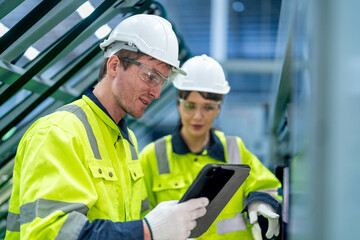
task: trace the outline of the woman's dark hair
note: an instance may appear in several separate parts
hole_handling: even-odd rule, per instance
[[[132,60],[136,60],[138,59],[145,54],[137,52],[130,51],[128,50],[122,49],[116,53],[114,54],[119,58],[121,62],[122,63],[120,63],[123,67],[125,71],[127,68],[131,63],[125,61],[121,61],[122,59],[127,58]],[[107,62],[109,58],[105,58],[101,66],[99,74],[98,81],[102,81],[100,80],[106,75],[107,71]]]
[[[217,101],[222,101],[224,96],[223,94],[219,94],[206,92],[202,92],[196,91],[205,99]],[[178,95],[177,104],[179,104],[179,98],[182,99],[186,100],[192,91],[178,90]]]

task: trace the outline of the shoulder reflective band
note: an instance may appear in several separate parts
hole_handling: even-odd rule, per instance
[[[226,136],[226,139],[228,162],[232,164],[241,164],[241,159],[240,152],[236,138],[237,137],[231,136]]]
[[[97,140],[90,125],[86,114],[82,108],[76,105],[67,105],[62,107],[55,111],[66,111],[74,114],[82,123],[85,128],[86,131],[88,136],[88,139],[90,143],[94,156],[97,159],[101,159],[101,158],[98,147]]]
[[[165,138],[161,138],[155,141],[155,150],[158,167],[159,174],[166,174],[170,173],[170,172],[167,153],[166,148],[166,140]]]

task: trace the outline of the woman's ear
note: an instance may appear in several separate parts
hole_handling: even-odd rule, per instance
[[[217,110],[215,118],[218,117],[219,114],[221,109],[221,104],[220,104]]]

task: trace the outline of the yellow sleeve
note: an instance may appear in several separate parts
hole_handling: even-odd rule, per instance
[[[246,148],[243,142],[240,138],[237,138],[239,146],[242,162],[244,164],[248,164],[251,168],[250,174],[244,183],[244,196],[247,196],[251,192],[257,191],[262,192],[268,193],[279,200],[283,199],[278,193],[278,189],[281,188],[281,184],[277,177],[267,168],[263,165],[259,159]]]
[[[14,179],[13,188],[14,201],[10,203],[9,211],[14,211],[15,215],[21,213],[21,239],[40,239],[50,238],[54,239],[62,232],[59,232],[65,222],[71,226],[68,230],[74,231],[66,233],[75,236],[79,233],[87,220],[86,213],[96,201],[97,195],[89,175],[89,169],[84,165],[85,153],[81,143],[81,139],[77,138],[71,133],[64,130],[55,125],[51,125],[46,127],[35,129],[28,134],[21,143],[17,154],[14,172],[17,172],[18,176]]]

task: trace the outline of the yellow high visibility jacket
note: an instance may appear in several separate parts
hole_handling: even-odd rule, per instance
[[[140,160],[143,168],[146,187],[148,192],[149,205],[152,210],[159,202],[171,200],[179,200],[189,187],[196,177],[199,172],[206,164],[219,163],[248,164],[251,168],[250,174],[243,184],[207,231],[199,239],[209,240],[214,239],[253,239],[251,231],[251,226],[248,222],[246,215],[241,213],[244,208],[244,203],[249,195],[249,193],[257,193],[266,197],[258,199],[267,202],[267,199],[271,199],[270,204],[280,205],[281,199],[277,192],[281,185],[278,179],[250,152],[246,148],[242,140],[238,137],[225,136],[223,132],[210,130],[210,145],[199,154],[191,153],[180,135],[179,131],[171,135],[166,136],[146,146],[140,154]]]
[[[7,225],[6,239],[77,239],[84,225],[87,221],[91,222],[96,219],[106,219],[115,222],[120,222],[140,219],[142,203],[147,201],[143,178],[143,173],[138,158],[137,141],[133,132],[125,127],[126,131],[121,131],[115,122],[96,104],[85,95],[80,99],[59,109],[53,113],[38,120],[26,133],[19,144],[14,166],[12,195],[10,201]]]

